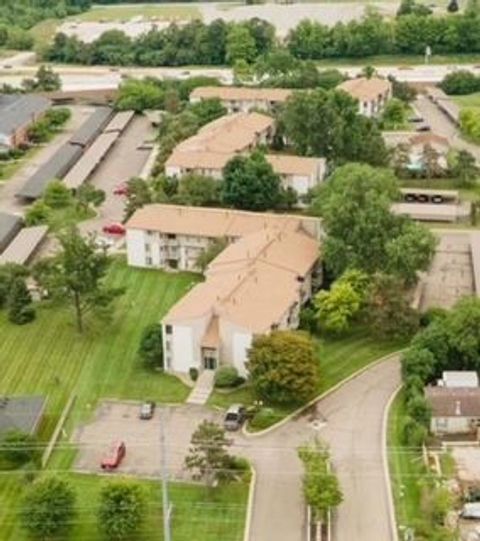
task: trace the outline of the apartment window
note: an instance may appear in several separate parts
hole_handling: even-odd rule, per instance
[[[176,234],[167,234],[167,238],[170,239],[175,239],[177,238]]]
[[[170,351],[171,350],[171,346],[169,341],[166,341],[165,344],[166,351]]]
[[[146,265],[148,266],[152,266],[153,263],[152,258],[153,257],[147,256],[146,259]]]
[[[167,324],[165,327],[165,330],[166,334],[172,334],[172,326]]]
[[[153,236],[154,232],[150,230],[147,230],[147,235],[151,236],[152,234]]]
[[[150,253],[151,249],[151,245],[148,243],[146,243],[145,246],[145,252]]]

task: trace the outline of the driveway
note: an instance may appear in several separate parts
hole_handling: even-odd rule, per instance
[[[431,127],[433,133],[447,138],[451,146],[455,147],[459,149],[466,150],[473,154],[478,162],[480,162],[480,147],[474,144],[468,142],[463,139],[459,130],[438,107],[437,105],[424,95],[419,94],[414,104],[419,113]]]
[[[264,436],[247,439],[244,452],[252,461],[257,473],[257,482],[252,521],[250,541],[264,541],[269,538],[278,541],[303,541],[305,528],[304,508],[301,490],[302,467],[297,455],[298,446],[318,436],[330,445],[333,466],[337,472],[344,495],[344,500],[336,514],[334,526],[335,541],[388,541],[392,539],[388,504],[389,500],[385,475],[382,448],[383,418],[386,405],[400,383],[400,375],[398,357],[394,356],[389,360],[378,364],[344,385],[327,397],[319,402],[305,415]],[[317,419],[321,428],[314,428],[311,422]]]
[[[152,420],[140,420],[138,416],[140,404],[133,402],[103,401],[95,413],[94,419],[77,429],[71,440],[78,444],[79,450],[74,467],[76,471],[95,473],[101,472],[100,464],[102,459],[109,450],[112,443],[118,441],[124,441],[127,449],[126,456],[117,473],[148,477],[160,478],[160,421],[165,418],[165,434],[168,471],[171,479],[184,481],[190,479],[183,466],[189,447],[192,434],[203,419],[221,422],[222,412],[194,406],[174,406],[158,408]]]
[[[372,367],[338,389],[297,418],[263,436],[246,437],[240,433],[231,435],[234,439],[232,453],[245,456],[252,462],[257,474],[253,511],[249,541],[305,541],[305,507],[301,488],[303,468],[297,454],[298,447],[319,437],[330,445],[333,466],[338,476],[345,497],[334,518],[334,541],[392,541],[388,493],[383,458],[383,418],[386,405],[400,383],[398,355]],[[96,413],[94,419],[76,431],[73,438],[80,448],[75,470],[98,473],[101,459],[112,441],[121,439],[126,442],[127,454],[119,472],[157,478],[160,472],[159,411],[152,421],[138,421],[138,403],[104,401]],[[197,406],[166,407],[166,431],[168,469],[172,479],[181,480],[189,479],[182,465],[192,433],[201,421],[206,418],[221,422],[223,413]]]

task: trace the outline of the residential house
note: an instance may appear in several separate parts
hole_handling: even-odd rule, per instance
[[[348,80],[341,83],[337,88],[346,92],[358,101],[359,105],[359,112],[368,117],[376,117],[381,113],[385,106],[392,96],[392,83],[386,79],[375,77],[368,78],[362,77],[357,78]]]
[[[210,264],[205,273],[205,281],[192,288],[168,313],[162,321],[166,370],[188,374],[189,369],[214,369],[223,364],[232,364],[244,375],[248,349],[255,335],[267,333],[276,329],[289,329],[298,327],[300,307],[310,298],[319,275],[319,241],[321,230],[319,219],[284,215],[264,214],[218,209],[164,205],[150,205],[137,211],[127,223],[127,252],[129,265],[196,270],[197,257],[216,239],[225,239],[229,244]]]
[[[51,106],[51,101],[39,95],[9,94],[0,94],[0,149],[4,149],[8,150],[16,148],[28,143],[28,130],[32,124],[39,120]]]
[[[249,112],[256,110],[271,112],[277,107],[285,102],[292,94],[292,90],[277,88],[257,88],[245,87],[223,86],[213,86],[209,87],[197,87],[191,93],[189,98],[191,103],[196,103],[208,99],[219,99],[224,107],[227,109],[228,113]]]
[[[431,432],[438,435],[447,434],[457,434],[476,433],[478,426],[480,426],[480,387],[456,387],[436,386],[436,387],[425,387],[425,398],[431,409]]]

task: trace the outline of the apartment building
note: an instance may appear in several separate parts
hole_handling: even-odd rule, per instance
[[[370,117],[376,117],[382,112],[386,104],[392,98],[392,85],[390,81],[376,77],[368,78],[361,77],[348,80],[340,84],[337,88],[346,92],[358,101],[359,107],[359,112],[365,116]]]
[[[201,207],[190,207],[171,205],[156,204],[146,206],[136,212],[126,224],[126,239],[128,264],[137,267],[147,267],[198,271],[197,260],[199,255],[217,239],[225,239],[229,244],[247,235],[265,229],[280,231],[301,229],[314,238],[319,239],[321,235],[320,221],[315,218],[299,216],[237,211],[226,209],[213,209]]]
[[[292,91],[287,89],[273,88],[257,88],[226,86],[199,87],[194,89],[190,95],[190,103],[196,103],[209,99],[219,99],[229,113],[246,112],[250,112],[254,110],[261,110],[270,112],[283,103],[292,95]]]
[[[311,298],[313,288],[320,277],[318,264],[321,229],[319,219],[284,215],[264,214],[218,209],[161,205],[151,205],[138,210],[127,224],[127,251],[129,264],[135,266],[196,270],[196,257],[215,239],[224,238],[229,244],[210,264],[205,273],[205,281],[192,288],[168,313],[162,321],[166,370],[188,374],[189,368],[214,369],[223,364],[232,364],[244,375],[248,350],[254,336],[272,331],[298,327],[300,307]]]
[[[272,139],[274,128],[274,120],[270,117],[257,113],[237,113],[222,117],[206,125],[194,136],[184,141],[177,146],[166,162],[165,169],[167,176],[180,177],[192,173],[211,177],[218,180],[222,180],[224,167],[235,155],[248,153],[259,145],[268,143]],[[278,155],[268,154],[266,158],[280,177],[285,188],[292,187],[300,196],[304,195],[326,177],[326,161],[322,158],[303,157],[288,155]]]

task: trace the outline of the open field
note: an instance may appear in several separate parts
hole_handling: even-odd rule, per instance
[[[320,372],[320,384],[318,390],[318,394],[326,391],[350,375],[380,358],[405,347],[405,343],[395,342],[382,342],[374,338],[362,329],[356,329],[347,337],[340,339],[325,338],[317,341]],[[255,397],[250,387],[246,386],[229,393],[214,391],[208,404],[220,407],[227,407],[231,404],[239,402],[246,404],[252,403]],[[275,422],[279,421],[286,415],[292,412],[297,407],[275,407]]]
[[[242,483],[219,487],[210,491],[202,486],[171,483],[170,488],[170,497],[173,504],[172,527],[174,541],[241,541],[243,534],[248,486]],[[99,476],[76,474],[65,474],[77,494],[78,515],[75,519],[70,541],[94,541],[102,538],[97,528],[96,513],[100,487],[106,482],[105,476]],[[2,527],[0,531],[0,541],[23,541],[27,538],[17,519],[19,504],[18,494],[26,487],[20,474],[9,474],[1,478],[3,488],[0,494],[0,502],[2,518]],[[161,488],[160,483],[145,481],[142,483],[146,495],[147,517],[142,532],[131,541],[162,540]]]
[[[111,268],[108,281],[112,286],[125,288],[125,294],[118,299],[111,322],[89,321],[87,330],[82,336],[76,329],[72,310],[68,307],[41,306],[37,311],[37,319],[31,324],[20,327],[7,322],[4,312],[0,316],[0,353],[2,361],[2,369],[0,373],[0,394],[43,394],[48,396],[47,414],[42,433],[44,437],[50,434],[69,396],[74,392],[78,397],[73,416],[88,415],[99,397],[142,399],[148,397],[161,402],[182,402],[189,391],[176,377],[151,372],[143,369],[136,355],[141,333],[146,325],[159,320],[172,304],[178,300],[197,279],[193,274],[167,274],[154,270],[136,270],[127,267],[125,263],[118,261]]]

